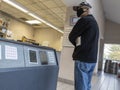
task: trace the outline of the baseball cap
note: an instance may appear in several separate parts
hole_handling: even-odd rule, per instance
[[[78,6],[73,6],[73,10],[76,11],[81,7],[84,6],[88,6],[86,7],[92,8],[92,7],[89,3],[85,2],[81,2]]]

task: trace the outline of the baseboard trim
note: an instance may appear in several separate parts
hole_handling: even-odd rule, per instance
[[[74,81],[73,80],[69,80],[64,78],[58,77],[58,81],[64,83],[71,85],[74,85]],[[93,76],[95,76],[99,73],[93,73]]]
[[[58,76],[58,81],[71,85],[74,85],[74,81],[66,79],[59,77]]]

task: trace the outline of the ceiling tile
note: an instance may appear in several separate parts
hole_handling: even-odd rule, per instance
[[[35,0],[14,0],[17,2],[23,5],[27,5],[36,3]],[[37,0],[37,1],[38,1],[39,0]]]
[[[56,2],[55,4],[54,0],[50,1],[51,0],[47,0],[49,1],[45,0],[47,1],[42,3],[45,4],[48,8],[52,8],[57,7]]]
[[[34,13],[38,15],[49,22],[57,27],[64,27],[65,16],[66,12],[66,7],[61,0],[15,0],[16,2],[20,4],[27,9]],[[5,3],[2,3],[2,7],[1,9],[5,12],[13,16],[14,17],[19,18],[24,17],[22,18],[33,19],[32,17],[28,15],[13,7]],[[49,27],[45,25],[41,25],[37,27],[43,28],[42,27],[46,28],[44,27]]]
[[[66,5],[60,0],[54,0],[55,2],[59,7],[64,6]]]
[[[60,8],[54,8],[50,10],[54,11],[52,12],[59,13],[63,13],[62,9]]]

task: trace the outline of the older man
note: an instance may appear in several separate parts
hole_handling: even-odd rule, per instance
[[[90,13],[90,8],[92,8],[90,4],[85,2],[81,2],[79,6],[75,6],[74,5],[73,10],[76,11],[78,17],[80,17],[80,18],[73,28],[69,35],[69,39],[70,41],[75,47],[73,54],[73,59],[75,62],[75,68],[74,72],[75,80],[75,90],[90,90],[91,88],[91,82],[92,76],[97,60],[98,45],[99,31],[98,25],[94,17]],[[79,43],[81,40],[81,44]]]

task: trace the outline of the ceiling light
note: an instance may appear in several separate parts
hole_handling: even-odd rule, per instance
[[[5,2],[8,4],[9,4],[14,7],[26,13],[28,13],[28,11],[21,6],[14,2],[10,0],[2,0]]]
[[[42,19],[36,15],[31,13],[29,13],[27,14],[42,22],[54,29],[62,33],[65,33],[63,31],[49,23]]]
[[[24,21],[30,24],[41,24],[41,22],[37,20],[27,20],[29,21]]]
[[[63,31],[49,23],[46,23],[47,25],[56,30],[62,33],[65,33]]]
[[[31,13],[28,13],[28,15],[29,15],[42,22],[46,24],[47,22],[36,15]]]

